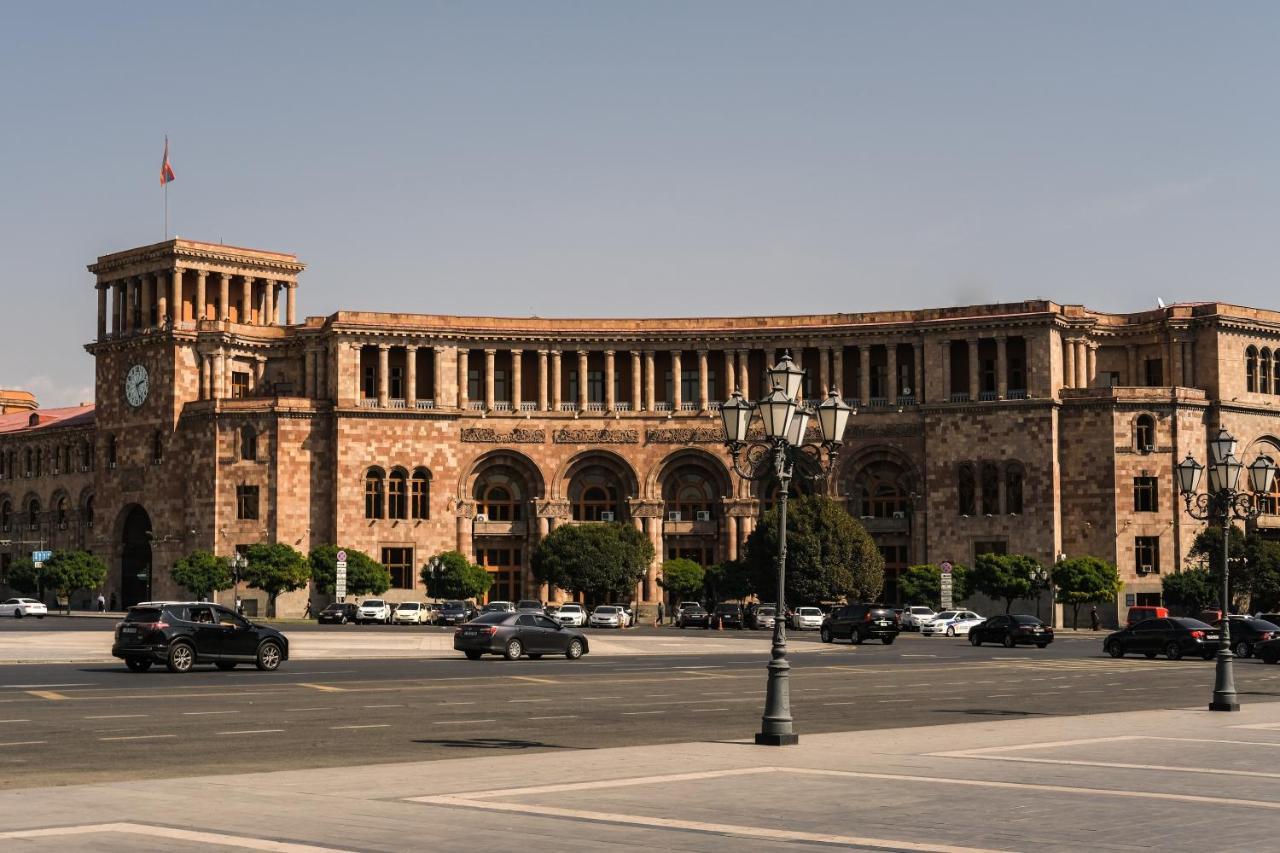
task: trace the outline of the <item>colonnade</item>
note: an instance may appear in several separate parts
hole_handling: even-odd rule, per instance
[[[100,341],[157,328],[171,328],[181,323],[208,320],[255,325],[296,325],[296,281],[176,267],[112,280],[99,280],[96,286],[98,295],[97,336]]]

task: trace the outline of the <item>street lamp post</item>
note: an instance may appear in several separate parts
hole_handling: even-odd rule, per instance
[[[1238,489],[1245,466],[1235,455],[1237,440],[1224,428],[1220,428],[1216,437],[1209,442],[1208,490],[1202,494],[1196,491],[1205,468],[1190,455],[1176,466],[1177,484],[1186,505],[1186,511],[1191,517],[1220,524],[1222,529],[1222,617],[1215,671],[1215,685],[1209,709],[1213,711],[1238,711],[1239,707],[1232,669],[1233,654],[1230,647],[1229,536],[1233,520],[1247,521],[1260,515],[1262,496],[1270,493],[1276,476],[1276,465],[1269,455],[1260,454],[1248,468],[1250,493]]]
[[[777,568],[777,618],[774,622],[765,707],[760,731],[754,736],[757,745],[789,745],[798,743],[790,710],[789,683],[789,664],[786,659],[785,598],[787,500],[791,479],[796,476],[822,480],[834,466],[852,410],[835,390],[814,410],[797,404],[797,395],[806,372],[797,367],[787,353],[775,366],[765,371],[771,392],[754,403],[745,400],[739,390],[720,407],[726,435],[725,445],[731,454],[733,470],[746,481],[777,479],[779,508]],[[822,441],[817,444],[805,444],[809,419],[817,415]],[[749,429],[754,413],[759,414],[763,431],[762,439],[749,439]]]
[[[240,597],[239,587],[243,571],[247,566],[248,562],[245,556],[241,553],[237,552],[232,561],[234,588],[234,604],[237,614],[242,615],[243,609]]]

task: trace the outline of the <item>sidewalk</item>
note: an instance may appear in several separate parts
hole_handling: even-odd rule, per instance
[[[805,736],[795,748],[758,747],[739,740],[585,751],[556,751],[554,725],[541,743],[459,740],[457,760],[125,783],[0,792],[0,846],[21,853],[92,850],[177,849],[329,850],[479,850],[552,849],[576,851],[647,849],[715,851],[812,850],[814,846],[955,853],[989,851],[1271,850],[1280,822],[1273,757],[1280,754],[1280,703],[1252,700],[1240,714],[1215,714],[1197,709],[991,721],[980,708],[964,713],[971,723]]]

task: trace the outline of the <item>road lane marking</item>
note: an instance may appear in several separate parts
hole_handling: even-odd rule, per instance
[[[237,710],[218,710],[214,711],[183,712],[183,715],[213,715],[236,714],[241,712]]]
[[[70,699],[66,695],[54,691],[38,690],[28,690],[27,693],[33,696],[53,701],[60,701]]]
[[[285,709],[285,713],[298,712],[303,712],[316,711],[329,710],[329,707],[309,707],[307,708],[297,708]],[[196,713],[225,713],[223,712],[193,712]],[[224,712],[227,713],[239,713],[237,712]]]
[[[509,699],[507,703],[540,703],[553,701],[549,698],[536,698],[532,699]]]
[[[582,701],[601,700],[611,700],[624,698],[620,696],[589,696],[587,697],[582,697]]]
[[[46,684],[10,684],[0,685],[0,689],[22,689],[66,687],[96,686],[96,683],[50,683]]]
[[[652,711],[644,711],[622,712],[622,715],[646,715],[666,713],[662,710],[654,710]]]
[[[342,848],[313,846],[306,844],[253,838],[216,833],[134,823],[111,823],[0,832],[0,839],[31,839],[81,835],[90,835],[97,839],[108,833],[118,833],[126,835],[139,835],[192,842],[211,847],[229,847],[278,853],[342,853]]]
[[[887,699],[885,700],[877,700],[880,704],[887,703],[900,703],[914,701],[910,699]]]
[[[217,732],[218,735],[242,735],[264,733],[277,733],[284,732],[284,729],[263,729],[259,730],[247,730],[229,731]]]
[[[119,714],[115,715],[96,715],[83,717],[83,719],[90,720],[121,719],[128,718],[144,718],[152,715],[147,714]]]
[[[844,701],[842,702],[831,702],[821,703],[825,706],[852,705],[859,703],[855,701]]]
[[[710,712],[729,711],[729,708],[701,708],[703,709],[694,708],[689,710],[694,713],[701,712]]]
[[[37,740],[33,741],[0,742],[0,747],[20,746],[31,745],[46,744],[49,742],[42,740]]]
[[[374,705],[363,705],[362,708],[367,709],[399,708],[406,707],[402,704],[376,704]]]
[[[553,679],[541,677],[516,675],[514,676],[510,676],[512,679],[542,684],[557,684],[561,683],[560,681]]]
[[[330,730],[359,729],[366,729],[373,728],[390,727],[390,724],[361,724],[359,725],[353,725],[331,726]]]
[[[573,719],[578,718],[578,715],[557,715],[555,716],[548,716],[528,717],[530,721],[550,720],[567,719]]]
[[[434,724],[440,725],[480,723],[490,723],[496,721],[493,719],[478,719],[474,720],[466,720],[444,721],[434,721]]]
[[[472,705],[477,704],[476,701],[463,701],[459,702],[447,701],[436,703],[442,706],[453,706]]]
[[[116,736],[97,738],[101,741],[120,741],[150,739],[158,739],[177,738],[176,734],[152,734],[150,735]]]
[[[1015,696],[1017,694],[990,694],[984,698],[1010,698]]]
[[[32,722],[28,719],[8,719],[6,720],[0,720],[0,724],[7,723],[19,723]]]
[[[346,688],[337,687],[328,685],[313,683],[296,683],[296,686],[308,687],[323,692],[349,692]]]

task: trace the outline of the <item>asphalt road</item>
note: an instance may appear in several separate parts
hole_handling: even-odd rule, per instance
[[[241,668],[227,674],[209,668],[178,676],[161,669],[138,675],[114,665],[17,665],[0,667],[0,788],[161,777],[428,760],[482,754],[748,738],[756,731],[763,703],[765,658],[756,644],[743,654],[651,656],[505,662],[499,659],[290,661],[274,674]],[[1198,660],[1111,659],[1101,654],[1098,639],[1063,639],[1047,649],[972,647],[966,641],[908,635],[894,645],[816,645],[806,636],[792,659],[792,704],[798,732],[818,732],[923,725],[967,721],[1205,705],[1212,689],[1213,664]],[[1244,703],[1280,699],[1280,668],[1242,660],[1235,668]]]

